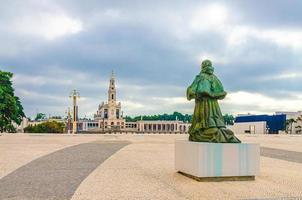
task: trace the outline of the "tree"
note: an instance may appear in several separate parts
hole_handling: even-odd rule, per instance
[[[62,117],[60,116],[52,116],[49,118],[54,119],[62,119]],[[85,119],[87,118],[82,118]]]
[[[294,123],[297,121],[291,118],[289,119],[287,119],[286,122],[286,128],[285,132],[288,133],[292,134],[293,123]]]
[[[134,122],[138,121],[142,119],[143,120],[165,121],[172,120],[176,120],[176,119],[180,121],[187,122],[191,122],[192,120],[192,115],[187,115],[189,114],[182,115],[184,114],[177,112],[172,113],[174,114],[166,114],[150,115],[136,116],[132,118],[133,117],[127,116],[125,118],[126,122]]]
[[[223,115],[224,120],[226,125],[233,125],[234,123],[235,117],[234,119],[233,115],[229,114],[231,115],[228,114],[224,114],[226,115]]]
[[[13,76],[13,74],[9,72],[5,72],[0,70],[0,132],[14,132],[16,131],[13,125],[13,121],[14,122],[19,125],[22,121],[22,118],[25,117],[22,106],[20,100],[17,96],[14,95],[14,89],[12,85],[12,81],[11,80]]]
[[[177,120],[190,123],[192,122],[192,115],[179,113],[180,112],[175,112],[172,114],[167,114],[149,115],[137,116],[133,117],[127,116],[125,118],[126,122],[135,122],[141,120],[149,120],[160,121]],[[226,124],[227,125],[233,125],[235,119],[233,115],[229,114],[225,114],[223,117]]]
[[[294,127],[296,128],[296,134],[300,134],[302,131],[301,123],[298,122],[302,122],[302,116],[298,116],[296,120],[296,123],[299,123],[298,126]]]
[[[42,113],[37,113],[36,118],[35,116],[35,121],[40,121],[46,119],[46,114]]]
[[[24,129],[24,132],[29,133],[62,133],[64,132],[65,124],[61,122],[51,121],[46,121],[48,122],[43,122],[39,124],[35,125],[30,125]]]

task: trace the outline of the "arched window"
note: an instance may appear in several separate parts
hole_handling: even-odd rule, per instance
[[[108,117],[108,109],[104,109],[104,118],[107,119]]]
[[[113,101],[114,97],[114,95],[113,93],[111,98],[112,98]]]
[[[120,118],[120,114],[119,109],[116,109],[116,118],[119,119]]]

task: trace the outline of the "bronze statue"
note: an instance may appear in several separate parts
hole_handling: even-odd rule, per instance
[[[241,143],[241,141],[236,137],[232,131],[226,128],[222,114],[219,106],[218,101],[224,99],[227,93],[225,92],[222,84],[218,78],[213,74],[214,69],[210,60],[204,60],[201,65],[202,68],[200,74],[198,74],[192,84],[188,87],[187,92],[187,100],[195,99],[195,107],[191,126],[189,130],[189,140],[199,142],[226,143]]]

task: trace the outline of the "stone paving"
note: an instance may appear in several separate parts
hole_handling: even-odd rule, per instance
[[[70,199],[81,182],[98,166],[114,153],[129,143],[121,141],[119,142],[97,142],[80,144],[63,149],[37,159],[19,168],[1,179],[0,180],[0,199],[39,199],[43,200],[50,199]]]
[[[302,152],[291,151],[278,149],[271,148],[265,147],[261,147],[261,156],[269,157],[272,158],[279,159],[291,162],[302,163]]]
[[[78,135],[74,136],[68,135],[31,135],[21,134],[11,135],[3,134],[0,138],[0,199],[71,199],[75,200],[84,199],[276,199],[302,199],[302,136],[290,136],[286,135],[274,136],[261,135],[257,136],[245,135],[237,135],[244,142],[256,142],[261,144],[261,172],[255,181],[225,182],[197,182],[178,173],[174,169],[174,139],[185,139],[188,135]]]

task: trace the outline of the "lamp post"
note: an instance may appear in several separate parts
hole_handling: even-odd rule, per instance
[[[105,131],[105,123],[104,125],[105,121],[104,116],[103,117],[103,135]]]
[[[73,131],[72,131],[74,134],[77,133],[77,127],[78,113],[77,98],[81,98],[80,97],[79,91],[78,93],[75,88],[71,93],[69,97],[73,99]]]
[[[65,112],[67,115],[67,133],[70,134],[71,132],[71,118],[70,109],[68,106],[68,110]]]

